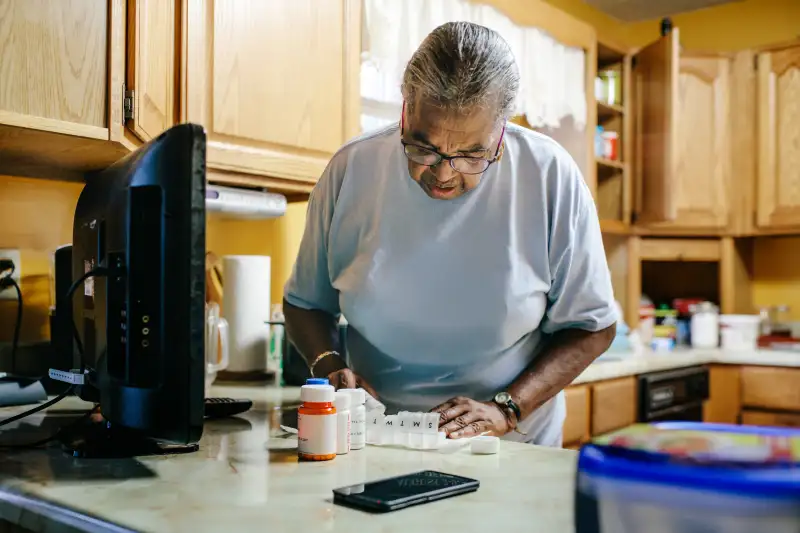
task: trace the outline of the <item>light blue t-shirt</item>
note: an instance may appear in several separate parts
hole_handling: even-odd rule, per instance
[[[485,401],[509,386],[538,354],[547,334],[570,327],[598,332],[616,322],[611,284],[594,201],[572,157],[551,138],[509,123],[506,130],[503,158],[490,167],[475,190],[447,202],[430,198],[409,175],[397,125],[364,135],[348,143],[333,157],[310,197],[305,231],[293,272],[285,287],[285,300],[297,307],[344,314],[348,322],[347,359],[352,369],[370,383],[390,410],[427,410],[457,395]],[[561,393],[518,425],[524,436],[512,432],[508,438],[546,444],[559,442],[565,412],[564,399]]]

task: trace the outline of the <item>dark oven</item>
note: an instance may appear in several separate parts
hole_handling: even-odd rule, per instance
[[[703,421],[703,403],[709,398],[709,376],[708,369],[702,365],[673,370],[663,371],[639,375],[639,397],[638,420],[642,422],[677,421]]]

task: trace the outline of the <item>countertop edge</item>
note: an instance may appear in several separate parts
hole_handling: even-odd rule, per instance
[[[632,354],[622,359],[596,362],[591,365],[570,384],[574,385],[587,384],[607,380],[622,378],[659,371],[663,371],[700,365],[713,364],[756,366],[795,367],[800,369],[800,352],[768,350],[744,351],[724,351],[720,349],[690,350],[659,354],[653,352]]]
[[[44,531],[56,531],[67,533],[137,533],[136,531],[85,512],[59,505],[40,496],[30,494],[5,486],[0,485],[0,518],[19,527],[35,532]],[[45,521],[47,525],[40,524]]]

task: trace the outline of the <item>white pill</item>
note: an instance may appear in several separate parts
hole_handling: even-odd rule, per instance
[[[474,454],[494,454],[498,453],[500,445],[500,439],[495,436],[478,436],[472,438],[470,442],[470,451]]]

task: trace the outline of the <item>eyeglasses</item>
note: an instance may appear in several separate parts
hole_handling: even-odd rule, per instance
[[[498,160],[501,152],[502,143],[505,129],[504,124],[494,157],[490,159],[467,156],[448,156],[440,153],[433,149],[411,143],[401,140],[406,157],[415,164],[432,167],[438,165],[443,161],[447,161],[455,171],[464,174],[480,174],[486,171],[490,165]],[[401,136],[404,130],[405,101],[401,117]]]

